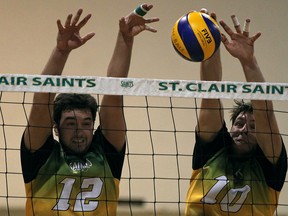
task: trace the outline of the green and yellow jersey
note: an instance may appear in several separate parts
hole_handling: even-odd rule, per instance
[[[25,147],[22,139],[21,156],[22,169],[25,185],[27,199],[26,206],[26,216],[34,215],[65,216],[79,215],[83,216],[96,215],[116,215],[117,206],[117,202],[119,195],[119,185],[124,159],[125,147],[120,154],[112,146],[104,137],[99,129],[95,132],[90,151],[83,155],[67,155],[63,150],[60,144],[54,140],[52,135],[48,138],[43,148],[34,153],[30,153]]]
[[[190,182],[190,187],[187,194],[187,200],[185,215],[199,216],[203,215],[224,216],[237,216],[250,215],[252,216],[273,215],[276,209],[279,195],[284,183],[287,170],[287,157],[284,143],[282,150],[281,157],[276,165],[271,164],[266,158],[259,146],[254,155],[243,161],[237,161],[229,156],[229,146],[233,142],[229,134],[225,125],[213,142],[202,144],[196,134],[196,142],[193,154],[193,170]]]

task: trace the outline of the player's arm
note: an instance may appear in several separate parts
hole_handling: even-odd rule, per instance
[[[54,49],[50,57],[41,74],[42,75],[61,75],[68,57],[71,50],[75,49],[83,45],[87,41],[94,36],[94,33],[87,34],[86,36],[82,38],[79,33],[80,29],[87,23],[91,16],[90,14],[78,23],[83,10],[78,10],[77,14],[73,18],[73,14],[69,14],[63,27],[60,20],[57,21],[58,28],[57,45]],[[32,152],[37,150],[42,147],[48,137],[52,132],[53,123],[52,114],[53,105],[55,94],[53,93],[35,93],[33,99],[33,104],[30,113],[27,126],[24,133],[24,141],[26,148]]]
[[[108,67],[107,74],[108,77],[127,77],[130,65],[134,37],[145,30],[152,32],[156,32],[155,29],[146,24],[156,22],[160,19],[156,18],[146,19],[140,16],[135,15],[134,13],[130,13],[127,17],[122,17],[119,21],[119,31],[117,37],[116,43],[113,54]],[[123,110],[123,96],[105,95],[102,100],[101,104],[100,115],[100,122],[103,134],[110,143],[112,143],[116,150],[121,151],[125,142],[126,131],[126,127]],[[148,12],[154,6],[145,4],[141,6]]]
[[[228,35],[231,37],[229,41],[224,35],[223,44],[230,54],[236,58],[238,58],[242,66],[247,82],[265,82],[265,80],[256,59],[254,55],[254,42],[259,38],[261,34],[257,33],[253,36],[249,38],[249,26],[251,20],[247,19],[243,30],[243,32],[239,24],[236,28],[236,32],[233,32],[230,28],[225,22],[221,21],[220,23]],[[279,130],[275,115],[273,109],[273,105],[272,101],[258,100],[252,100],[253,112],[254,115],[256,128],[255,127],[257,141],[260,147],[269,161],[274,164],[278,161],[280,154],[282,150],[282,141]],[[231,19],[236,18],[233,15]]]
[[[276,164],[278,160],[282,150],[282,141],[279,129],[273,107],[273,102],[266,100],[252,100],[253,112],[255,120],[256,130],[256,134],[257,142],[267,158],[272,164]],[[259,67],[254,57],[251,62],[241,62],[246,78],[247,82],[265,82]]]
[[[218,99],[202,99],[201,103],[201,107],[199,113],[199,117],[196,128],[196,131],[201,140],[205,142],[209,142],[213,140],[222,127],[224,120],[222,105],[221,101]],[[222,67],[220,53],[220,47],[213,56],[209,59],[205,61],[201,62],[200,71],[200,79],[206,81],[222,81]],[[215,13],[210,14],[216,21],[216,17]]]

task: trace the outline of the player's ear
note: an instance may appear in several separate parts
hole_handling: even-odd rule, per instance
[[[56,136],[59,136],[59,132],[58,127],[56,123],[53,124],[53,129]]]

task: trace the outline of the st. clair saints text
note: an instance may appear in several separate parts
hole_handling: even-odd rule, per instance
[[[25,86],[29,85],[38,86],[54,86],[59,87],[63,86],[78,87],[86,87],[91,88],[96,86],[96,80],[94,79],[80,78],[74,78],[76,77],[71,78],[53,77],[54,78],[49,77],[45,78],[46,77],[34,77],[30,79],[26,77],[9,77],[3,76],[1,77],[0,78],[0,85],[10,85]]]
[[[286,89],[288,89],[288,86],[280,85],[266,85],[256,84],[254,85],[247,83],[240,86],[237,85],[232,83],[227,83],[215,84],[217,83],[207,84],[194,82],[188,83],[182,83],[178,81],[174,81],[176,82],[159,82],[159,90],[162,91],[179,91],[204,92],[224,93],[222,92],[231,93],[236,93],[240,91],[240,92],[245,93],[251,93],[272,94],[280,94],[280,95],[284,94]]]

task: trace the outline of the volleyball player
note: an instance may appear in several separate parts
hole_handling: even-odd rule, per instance
[[[287,156],[273,109],[272,101],[262,100],[252,100],[251,103],[237,102],[231,116],[232,124],[229,133],[226,126],[222,104],[219,99],[202,99],[198,122],[196,128],[196,141],[193,154],[193,171],[187,196],[186,215],[225,215],[234,216],[251,215],[255,216],[264,215],[273,215],[277,207],[279,195],[284,183],[287,170]],[[260,32],[249,37],[249,26],[250,22],[248,18],[242,30],[236,16],[232,16],[235,27],[235,32],[223,21],[219,21],[229,38],[222,34],[222,42],[228,52],[240,61],[247,82],[266,82],[254,54],[254,42],[261,36]],[[220,81],[222,77],[222,69],[219,49],[212,58],[201,63],[201,80],[212,81]],[[210,14],[216,19],[215,13]]]
[[[125,135],[126,130],[123,111],[123,96],[104,95],[102,101],[99,116],[100,125],[94,133],[94,124],[96,116],[97,104],[95,100],[91,95],[67,94],[59,94],[54,101],[55,93],[35,93],[31,110],[26,128],[21,143],[21,160],[27,198],[26,207],[26,215],[116,215],[116,210],[119,193],[119,185],[125,152]],[[143,31],[157,32],[154,28],[147,25],[149,23],[158,22],[159,18],[144,19],[143,15],[154,6],[145,3],[129,15],[119,20],[119,31],[114,52],[107,71],[107,77],[127,77],[129,68],[134,37]],[[41,75],[61,75],[65,64],[71,51],[80,47],[93,37],[95,33],[90,33],[83,37],[79,35],[81,29],[91,17],[90,13],[81,20],[82,10],[80,9],[75,16],[69,14],[64,24],[59,19],[57,23],[58,29],[57,43]],[[59,140],[54,140],[53,129]]]

